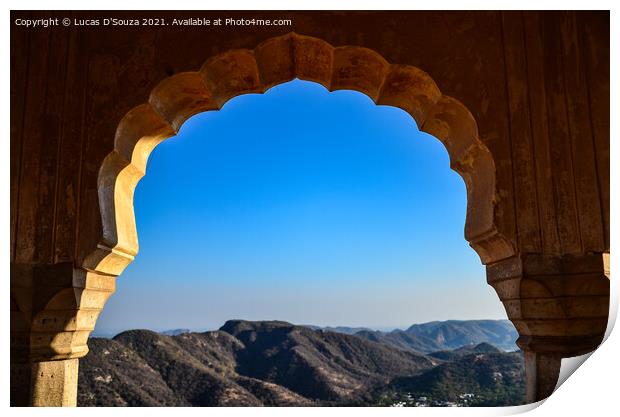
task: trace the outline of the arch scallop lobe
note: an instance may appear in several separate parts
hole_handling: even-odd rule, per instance
[[[428,74],[414,66],[391,64],[374,51],[363,47],[351,46],[335,47],[320,39],[292,33],[267,40],[252,50],[244,49],[232,50],[208,59],[198,71],[175,74],[163,80],[153,89],[147,102],[129,111],[120,122],[116,132],[115,148],[105,159],[99,171],[98,190],[103,232],[98,247],[82,262],[85,271],[117,277],[131,263],[138,251],[138,240],[134,214],[133,201],[135,187],[145,173],[148,156],[159,143],[177,133],[186,119],[200,112],[220,109],[227,101],[242,94],[262,93],[272,87],[296,78],[319,83],[331,91],[342,89],[359,91],[371,98],[376,104],[398,107],[411,115],[421,130],[434,136],[443,143],[449,154],[452,168],[460,174],[466,185],[468,198],[465,236],[485,264],[508,258],[516,254],[514,244],[500,233],[496,225],[495,165],[491,154],[479,137],[476,123],[470,112],[458,101],[443,94]]]

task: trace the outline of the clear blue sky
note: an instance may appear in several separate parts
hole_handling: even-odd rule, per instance
[[[277,319],[303,324],[393,327],[434,320],[488,318],[505,318],[504,310],[491,287],[486,284],[483,265],[463,237],[467,195],[462,179],[450,169],[447,151],[437,139],[418,131],[413,118],[399,109],[376,105],[367,97],[354,91],[329,92],[319,85],[298,80],[275,87],[263,95],[245,95],[229,101],[221,111],[198,114],[185,123],[177,136],[161,144],[150,156],[147,173],[136,189],[135,206],[140,246],[138,257],[117,280],[117,291],[110,299],[98,321],[96,333],[111,333],[130,328],[166,329],[179,327],[197,329],[218,328],[226,319]]]

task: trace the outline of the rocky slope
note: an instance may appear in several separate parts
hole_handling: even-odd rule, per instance
[[[421,375],[395,378],[387,387],[379,389],[383,392],[400,393],[414,393],[416,397],[424,396],[433,401],[442,401],[458,402],[463,395],[474,394],[469,405],[486,406],[516,405],[523,403],[525,391],[523,361],[522,352],[501,353],[497,352],[463,354],[451,361],[443,363]]]
[[[442,350],[426,355],[361,336],[309,328],[279,321],[257,322],[230,320],[218,330],[201,333],[186,333],[170,336],[146,330],[125,331],[111,339],[90,338],[90,353],[80,361],[78,406],[242,406],[373,405],[387,393],[416,391],[437,395],[443,389],[454,389],[454,393],[466,390],[476,390],[489,394],[495,388],[500,402],[515,401],[519,394],[522,362],[519,354],[502,353],[490,344],[468,345],[449,351]],[[501,371],[504,384],[489,386],[489,375],[496,375]]]
[[[219,331],[168,336],[145,330],[126,331],[111,339],[90,339],[89,346],[91,351],[80,363],[79,405],[183,405],[206,406],[241,405],[303,405],[337,403],[350,400],[369,388],[387,383],[395,377],[415,375],[434,366],[434,360],[415,353],[398,350],[354,336],[324,331],[317,331],[283,322],[228,321]]]

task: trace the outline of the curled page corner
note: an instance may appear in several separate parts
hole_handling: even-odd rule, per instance
[[[501,415],[514,415],[523,414],[531,411],[535,409],[544,403],[546,399],[540,401],[516,406],[500,407],[496,408],[500,411]]]
[[[592,355],[596,350],[593,351],[580,356],[566,358],[562,358],[559,377],[554,392]],[[617,316],[618,305],[610,299],[610,309],[606,331],[602,343],[605,343],[614,327]]]
[[[594,352],[590,352],[580,356],[565,358],[561,359],[561,364],[559,377],[554,392],[584,363]]]

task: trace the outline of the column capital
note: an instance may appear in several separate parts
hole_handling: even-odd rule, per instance
[[[513,322],[520,336],[516,344],[524,351],[527,392],[527,402],[534,402],[547,398],[553,391],[557,383],[562,358],[583,355],[596,349],[602,342],[606,330],[609,312],[609,253],[555,255],[529,253],[517,255],[487,266],[487,281],[495,289],[505,308],[509,319]]]

